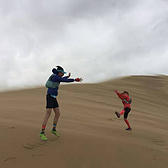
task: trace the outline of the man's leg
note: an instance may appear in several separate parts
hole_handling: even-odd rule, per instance
[[[55,108],[54,107],[54,112],[55,114],[53,124],[56,124],[57,125],[60,115],[60,111],[59,107]]]
[[[44,133],[45,129],[46,126],[49,118],[51,114],[52,108],[48,108],[47,107],[46,112],[42,125],[42,132],[40,133]]]
[[[41,139],[45,141],[47,141],[47,139],[45,135],[45,128],[48,120],[51,114],[52,109],[48,108],[47,107],[46,112],[42,125],[42,129],[40,135]]]
[[[55,114],[53,124],[53,129],[51,131],[52,133],[59,137],[59,135],[56,130],[56,128],[60,115],[60,111],[59,107],[55,108],[54,107],[54,112]]]

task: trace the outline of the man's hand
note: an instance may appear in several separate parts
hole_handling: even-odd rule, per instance
[[[78,82],[82,82],[84,80],[81,78],[76,78],[75,81]]]
[[[69,73],[67,78],[69,78],[71,75],[71,73]]]

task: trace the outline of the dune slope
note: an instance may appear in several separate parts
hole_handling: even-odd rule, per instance
[[[53,117],[53,112],[50,118],[46,130],[47,142],[43,142],[39,137],[42,121],[45,114],[45,102],[46,88],[40,88],[0,93],[0,105],[1,109],[0,114],[0,133],[0,167],[5,168],[11,167],[16,168],[43,168],[47,167],[74,168],[109,168],[113,167],[120,168],[165,168],[168,164],[168,107],[168,76],[132,76],[95,84],[82,84],[64,85],[60,86],[58,99],[61,110],[61,114],[57,129],[60,135],[59,139],[50,133]],[[114,88],[120,91],[127,90],[132,98],[132,109],[128,119],[133,129],[129,132],[125,130],[126,126],[122,116],[119,120],[114,113],[116,111],[121,111],[123,107],[120,100],[113,91]]]

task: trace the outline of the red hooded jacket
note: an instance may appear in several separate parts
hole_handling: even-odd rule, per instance
[[[116,90],[117,91],[115,91],[119,98],[121,99],[125,109],[127,107],[131,108],[130,103],[127,103],[130,101],[130,97],[128,95],[120,93]]]

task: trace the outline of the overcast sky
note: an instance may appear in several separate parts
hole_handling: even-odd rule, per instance
[[[0,0],[0,86],[0,90],[4,89],[10,89],[15,87],[20,88],[32,86],[43,86],[51,73],[51,69],[56,65],[60,65],[64,67],[65,71],[72,73],[72,77],[83,77],[84,82],[98,82],[122,76],[146,74],[146,75],[155,74],[168,74],[168,0],[16,0]]]

